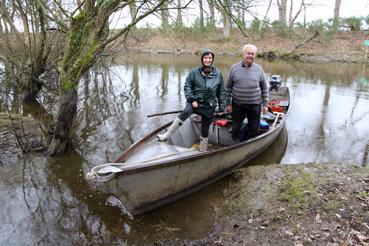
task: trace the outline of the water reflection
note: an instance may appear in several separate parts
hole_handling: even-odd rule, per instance
[[[0,214],[0,244],[13,245],[42,244],[52,244],[56,242],[63,244],[130,244],[149,243],[168,238],[197,238],[205,236],[211,224],[211,218],[214,209],[222,203],[223,192],[227,187],[227,178],[187,198],[151,213],[132,219],[127,216],[112,195],[97,192],[84,181],[84,173],[95,165],[114,160],[130,145],[148,132],[173,118],[174,114],[148,119],[147,114],[182,109],[185,102],[183,91],[185,78],[191,68],[199,64],[199,58],[195,56],[160,56],[136,55],[131,56],[106,70],[102,69],[90,72],[83,80],[79,89],[78,133],[80,137],[78,152],[70,152],[65,157],[47,160],[42,156],[31,156],[26,162],[0,168],[0,201],[3,205]],[[274,163],[293,164],[315,162],[344,162],[368,166],[369,136],[368,84],[360,78],[369,79],[369,72],[366,66],[353,64],[312,64],[278,61],[272,62],[260,61],[269,79],[272,74],[281,74],[284,80],[283,84],[290,87],[292,99],[291,108],[286,127],[283,132],[270,147],[249,164],[265,164]],[[42,97],[42,109],[23,108],[24,112],[38,118],[39,112],[52,112],[56,104],[49,95]],[[217,56],[215,62],[226,78],[229,68],[238,58]]]

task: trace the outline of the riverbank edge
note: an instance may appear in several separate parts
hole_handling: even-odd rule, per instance
[[[319,62],[369,63],[369,56],[365,57],[365,48],[363,42],[369,38],[369,32],[365,31],[351,32],[338,32],[334,33],[326,32],[322,32],[316,33],[307,31],[300,33],[291,33],[284,36],[272,31],[257,37],[245,37],[237,30],[233,30],[229,38],[223,38],[221,30],[215,32],[211,32],[206,35],[195,34],[190,32],[163,32],[159,30],[153,30],[145,32],[133,32],[124,40],[118,41],[118,46],[120,51],[125,52],[147,54],[163,54],[186,55],[199,54],[203,48],[211,48],[217,56],[241,56],[242,46],[247,43],[254,43],[258,48],[257,56],[272,60],[276,59],[291,60],[305,62]]]
[[[278,54],[273,51],[264,51],[256,55],[259,58],[263,58],[272,61],[280,59],[283,60],[290,60],[302,62],[317,63],[333,62],[348,63],[358,63],[362,64],[369,63],[369,59],[367,62],[362,58],[354,57],[350,58],[346,57],[340,57],[324,55],[298,54]],[[162,55],[198,55],[200,51],[196,50],[186,50],[180,49],[170,50],[156,49],[158,50],[152,49],[139,49],[129,48],[125,51],[128,53],[139,54]],[[241,55],[236,52],[229,52],[222,51],[218,52],[214,52],[216,56],[231,56],[238,57]]]
[[[369,168],[352,164],[332,163],[322,164],[312,163],[310,164],[299,164],[283,165],[277,164],[258,166],[252,166],[240,169],[233,174],[225,195],[226,199],[222,206],[217,207],[211,230],[206,239],[191,241],[184,241],[185,245],[369,245]]]

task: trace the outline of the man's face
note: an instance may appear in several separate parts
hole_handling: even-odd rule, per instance
[[[212,62],[213,62],[213,58],[211,54],[207,54],[203,56],[203,62],[204,66],[211,66]]]
[[[248,65],[251,65],[253,62],[255,58],[256,53],[254,49],[250,48],[248,48],[248,50],[247,48],[243,54],[244,63]]]

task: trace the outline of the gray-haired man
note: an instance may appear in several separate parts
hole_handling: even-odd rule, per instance
[[[246,44],[243,48],[243,59],[237,63],[232,65],[229,74],[225,90],[226,94],[227,111],[232,113],[232,118],[234,122],[232,129],[232,139],[238,139],[240,135],[240,129],[245,117],[248,121],[248,130],[247,139],[254,137],[260,134],[260,129],[259,124],[261,111],[266,114],[269,94],[268,86],[262,67],[254,62],[257,50],[256,46],[251,44]]]

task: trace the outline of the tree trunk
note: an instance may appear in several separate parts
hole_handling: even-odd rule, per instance
[[[167,2],[163,3],[161,11],[162,27],[163,30],[166,31],[169,29],[169,15],[168,6],[168,2],[166,1]]]
[[[48,147],[48,153],[51,155],[62,153],[70,142],[72,125],[76,115],[77,109],[77,90],[73,88],[67,90],[63,90],[61,99],[61,103],[57,117],[57,119],[53,133],[51,141]]]
[[[130,2],[129,6],[131,18],[131,22],[132,21],[136,18],[137,10],[136,3],[137,2],[134,1]]]
[[[81,78],[94,62],[96,56],[100,54],[102,47],[100,46],[102,41],[106,40],[108,32],[106,32],[107,26],[107,22],[105,18],[99,18],[92,14],[89,16],[87,12],[80,11],[82,12],[80,14],[72,18],[69,29],[69,33],[63,59],[61,65],[59,66],[61,94],[61,101],[55,125],[48,148],[49,155],[53,155],[61,153],[65,150],[66,146],[71,142],[71,137],[73,133],[73,122],[76,116],[77,108],[77,94],[78,84]]]
[[[311,4],[306,5],[304,0],[301,1],[301,4],[295,15],[293,17],[293,1],[291,0],[290,10],[289,19],[289,29],[292,29],[297,18],[301,13],[303,11],[309,6],[311,6]]]
[[[224,18],[223,21],[224,25],[223,30],[223,34],[224,38],[229,38],[230,36],[230,32],[231,26],[229,18],[226,14],[223,18]]]
[[[215,28],[215,5],[214,0],[208,0],[209,9],[210,15],[208,26],[211,27]]]
[[[333,25],[336,29],[338,27],[339,21],[339,15],[341,3],[341,0],[335,0],[334,14],[333,19]]]
[[[182,13],[181,6],[182,8],[181,1],[182,0],[178,0],[177,4],[178,6],[177,5],[178,9],[177,12],[176,25],[179,27],[183,27],[183,22]]]
[[[264,17],[259,26],[259,32],[260,34],[265,23],[268,16],[269,12],[272,2],[272,0],[269,0],[269,3]]]
[[[200,16],[200,26],[201,30],[204,30],[205,29],[204,20],[204,16],[203,1],[201,0],[199,0],[199,4]]]
[[[286,16],[287,10],[287,0],[277,0],[279,15],[279,22],[284,25],[286,26],[286,18],[287,14]]]
[[[232,13],[231,14],[230,4],[229,0],[222,0],[224,1],[219,1],[218,9],[220,10],[222,16],[223,24],[223,37],[225,38],[229,38],[230,36],[231,25],[231,21],[230,16]]]

